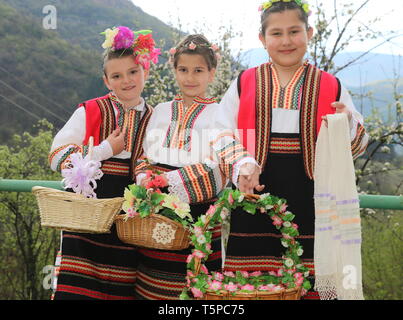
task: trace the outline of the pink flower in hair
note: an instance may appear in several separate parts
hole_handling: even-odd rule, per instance
[[[192,42],[191,42],[188,47],[189,47],[190,50],[195,50],[197,47],[197,45]]]
[[[176,48],[172,48],[169,50],[169,54],[173,56],[173,54],[174,56],[177,51]]]
[[[116,27],[120,30],[119,31],[114,38],[114,50],[125,49],[129,48],[133,45],[134,41],[134,35],[133,31],[128,28],[124,26],[123,26]]]

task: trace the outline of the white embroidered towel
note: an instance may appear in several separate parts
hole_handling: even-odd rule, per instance
[[[355,182],[355,173],[352,155],[348,120],[345,114],[327,115],[328,127],[326,127],[323,120],[316,147],[314,175],[315,183],[315,229],[314,252],[315,278],[315,288],[319,293],[321,299],[358,300],[364,299],[362,289],[361,254],[361,227],[358,195]]]

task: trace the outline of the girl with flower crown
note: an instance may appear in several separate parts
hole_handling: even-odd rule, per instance
[[[168,190],[176,195],[183,201],[190,204],[191,214],[194,218],[206,213],[216,196],[227,183],[228,178],[236,182],[245,164],[255,164],[254,160],[242,147],[234,154],[227,153],[226,157],[232,159],[231,165],[220,160],[224,158],[225,150],[219,147],[224,144],[210,139],[214,134],[213,118],[219,106],[214,98],[206,98],[208,85],[213,81],[217,64],[219,47],[212,45],[203,35],[190,35],[170,51],[175,75],[180,92],[173,101],[160,103],[156,106],[147,128],[147,132],[143,144],[144,156],[147,160],[138,166],[138,182],[145,186],[149,183],[143,171],[147,169],[161,171],[169,185]],[[191,248],[180,251],[138,249],[141,257],[136,285],[136,290],[140,299],[178,299],[186,283],[186,260],[191,252]],[[212,270],[222,269],[221,251],[221,232],[219,226],[213,232],[211,247],[212,252],[207,263],[208,268]],[[235,140],[229,135],[225,143],[229,145]],[[215,149],[220,149],[221,154],[217,158]]]
[[[97,183],[95,193],[98,198],[122,197],[126,186],[135,182],[134,168],[142,151],[141,145],[146,127],[151,116],[152,109],[141,96],[149,72],[150,62],[157,63],[160,50],[155,48],[155,44],[150,31],[135,32],[123,26],[105,30],[104,54],[103,79],[106,86],[110,91],[107,95],[89,100],[79,104],[71,117],[54,138],[49,157],[51,168],[56,171],[68,170],[69,164],[77,154],[87,155],[89,138],[94,137],[92,159],[101,162],[102,177]],[[59,272],[54,299],[77,299],[130,300],[134,299],[134,288],[138,258],[137,248],[125,244],[118,239],[114,224],[110,234],[94,234],[76,233],[63,231],[61,242],[61,260],[57,261]]]
[[[225,126],[239,132],[239,136],[247,150],[254,155],[261,168],[260,182],[265,186],[263,193],[269,192],[287,200],[291,212],[296,216],[294,221],[299,227],[300,236],[296,238],[304,248],[302,259],[305,266],[309,268],[310,279],[314,280],[314,219],[315,215],[313,170],[316,141],[323,117],[328,114],[339,113],[347,114],[350,124],[351,148],[354,159],[365,151],[368,137],[363,126],[363,118],[357,111],[348,92],[335,77],[318,69],[304,59],[309,41],[312,37],[313,29],[308,25],[309,5],[305,0],[273,0],[264,3],[260,8],[261,14],[261,28],[259,36],[272,61],[248,70],[240,74],[230,87],[220,103],[219,113],[215,118]],[[238,209],[231,213],[231,224],[225,263],[225,271],[277,271],[282,265],[282,253],[284,249],[281,245],[275,223],[263,215],[250,215]],[[317,291],[310,291],[304,298],[318,298]],[[258,184],[258,180],[252,180],[250,185],[251,189]]]

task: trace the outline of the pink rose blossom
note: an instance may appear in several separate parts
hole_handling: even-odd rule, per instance
[[[203,229],[201,227],[197,226],[194,227],[194,232],[196,236],[197,237],[203,234]]]
[[[199,250],[195,250],[192,254],[193,256],[201,259],[205,257],[205,253]]]
[[[216,290],[221,290],[222,288],[222,283],[219,281],[215,280],[209,284],[209,289],[211,290],[218,291]]]
[[[209,272],[206,266],[202,264],[201,267],[201,271],[206,274],[210,273]]]
[[[213,216],[216,210],[216,206],[212,205],[210,205],[210,207],[206,213],[207,216]]]
[[[195,298],[202,298],[203,296],[202,290],[201,292],[199,289],[192,287],[191,290],[192,293]]]
[[[195,50],[197,47],[197,45],[192,42],[189,44],[189,49],[191,50]]]
[[[228,283],[230,284],[225,284],[224,286],[225,290],[227,290],[231,292],[237,291],[238,290],[238,286],[232,282]]]
[[[169,51],[170,55],[175,55],[176,51],[177,52],[176,48],[171,48]]]
[[[249,273],[246,271],[240,271],[241,275],[245,278],[249,278]]]
[[[281,205],[280,209],[280,213],[284,213],[286,210],[288,206],[288,205],[284,203],[284,204]]]
[[[243,286],[242,285],[240,289],[242,290],[246,290],[251,291],[255,290],[255,287],[253,285],[247,284]]]
[[[250,273],[250,276],[253,277],[257,277],[262,275],[262,272],[258,271],[257,271]]]
[[[214,272],[214,277],[216,280],[221,282],[224,281],[224,276],[220,273],[216,272],[215,274]]]
[[[283,222],[282,221],[279,217],[275,216],[271,219],[273,219],[273,225],[277,226],[281,226]]]
[[[225,273],[224,271],[224,276],[231,277],[235,277],[235,274],[231,271],[226,271]]]

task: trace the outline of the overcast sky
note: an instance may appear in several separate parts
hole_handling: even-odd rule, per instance
[[[196,30],[203,33],[213,42],[217,37],[219,26],[231,26],[235,32],[242,32],[243,36],[238,38],[232,45],[235,48],[245,51],[254,48],[260,48],[261,46],[257,35],[259,28],[259,15],[258,8],[262,1],[260,0],[200,0],[196,1],[192,0],[132,0],[133,3],[141,8],[146,12],[173,26],[178,27],[178,20],[181,22],[183,31],[193,32]],[[379,16],[383,20],[371,26],[374,30],[388,32],[394,30],[399,34],[403,35],[403,0],[371,0],[364,11],[355,19],[356,23],[366,24],[369,19]],[[388,53],[403,56],[403,36],[393,40],[393,43],[384,45],[373,52]],[[380,42],[365,41],[365,43],[359,43],[351,45],[347,51],[358,51],[375,46]],[[333,0],[326,0],[324,2],[327,10],[333,11]],[[340,5],[344,3],[351,3],[351,0],[336,0]],[[354,3],[361,4],[365,0],[355,0]],[[316,3],[316,0],[310,0],[310,3]]]

